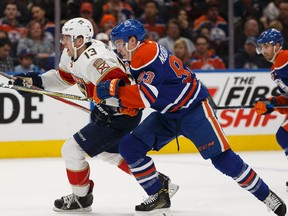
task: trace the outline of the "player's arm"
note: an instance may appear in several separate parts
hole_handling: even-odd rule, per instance
[[[54,90],[60,91],[64,90],[70,87],[75,84],[75,82],[71,74],[72,73],[67,72],[61,68],[60,68],[57,70],[53,69],[48,71],[40,76],[41,77],[44,89],[49,90],[51,90],[56,91]]]
[[[288,103],[288,98],[286,96],[282,95],[278,96],[276,98],[277,103],[276,101],[276,105],[287,105]],[[275,110],[282,114],[288,114],[288,108],[275,108]]]
[[[100,82],[95,88],[95,95],[94,100],[99,103],[113,97],[121,99],[120,100],[119,106],[127,107],[132,108],[143,108],[148,107],[155,102],[157,97],[158,91],[154,86],[142,83],[133,85],[126,85],[119,79],[113,79],[115,80]]]
[[[288,99],[286,96],[282,95],[274,97],[267,98],[261,98],[257,101],[256,101],[254,105],[254,109],[258,115],[264,115],[274,112],[272,111],[277,111],[282,114],[288,114],[288,108],[275,108],[275,105],[283,105],[288,104]]]

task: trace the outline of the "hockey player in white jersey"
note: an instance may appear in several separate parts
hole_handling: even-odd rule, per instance
[[[92,192],[94,183],[89,177],[90,171],[89,165],[85,158],[85,153],[91,157],[98,156],[107,162],[117,166],[124,171],[130,174],[129,168],[118,152],[118,145],[119,141],[125,134],[130,132],[139,124],[142,114],[142,110],[121,108],[100,104],[95,104],[91,114],[92,121],[76,133],[64,143],[61,153],[65,162],[67,175],[73,193],[55,200],[54,205],[54,211],[67,212],[91,211],[91,206],[93,202],[93,196]],[[116,92],[119,85],[129,85],[130,81],[124,67],[123,63],[109,47],[100,41],[92,39],[94,33],[92,25],[87,19],[81,18],[75,18],[66,22],[62,28],[62,32],[61,42],[64,48],[61,57],[58,70],[51,70],[41,75],[33,73],[23,74],[17,79],[14,84],[19,85],[23,85],[23,79],[29,83],[46,90],[59,91],[64,90],[71,86],[76,84],[84,95],[89,98],[93,98],[95,85],[101,81],[110,81],[111,86],[115,86],[110,90]],[[171,183],[169,178],[160,172],[159,175],[164,185],[170,183],[171,189],[171,196],[178,190],[178,186]],[[119,80],[113,84],[112,79]]]

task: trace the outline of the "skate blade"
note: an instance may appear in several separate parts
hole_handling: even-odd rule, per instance
[[[53,211],[58,212],[74,213],[89,212],[93,211],[92,210],[91,206],[88,206],[90,207],[76,209],[68,210],[60,209],[55,207],[54,206]]]
[[[169,183],[168,187],[169,197],[170,198],[171,198],[176,194],[179,189],[179,185],[177,185],[173,183]]]
[[[144,212],[136,211],[137,212],[133,215],[136,216],[173,216],[171,212],[170,213],[170,208],[161,208],[163,209],[158,209],[147,212]]]

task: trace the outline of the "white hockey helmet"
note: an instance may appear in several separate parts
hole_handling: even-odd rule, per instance
[[[80,18],[75,18],[71,19],[64,24],[61,31],[62,35],[69,35],[71,36],[71,40],[74,41],[76,40],[78,36],[82,36],[84,40],[84,43],[91,42],[92,38],[94,34],[93,27],[91,23],[88,19],[82,18],[78,17]]]

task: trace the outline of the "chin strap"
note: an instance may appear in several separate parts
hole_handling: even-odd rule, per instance
[[[274,63],[276,56],[282,49],[282,48],[281,46],[277,52],[275,51],[276,47],[274,46],[273,48],[274,54],[273,58],[268,62]]]
[[[140,45],[140,41],[138,41],[136,46],[134,46],[136,47],[130,50],[128,48],[128,43],[125,43],[125,47],[128,52],[128,59],[126,60],[131,61],[132,56],[132,52],[136,50],[139,46]]]

